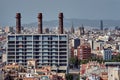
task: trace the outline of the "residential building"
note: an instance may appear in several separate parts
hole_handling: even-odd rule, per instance
[[[108,72],[101,72],[100,76],[101,80],[108,80]]]
[[[78,38],[74,38],[76,39],[72,39],[72,47],[74,47],[74,49],[78,49],[77,48],[80,44],[80,39]]]
[[[80,35],[84,35],[85,33],[83,24],[82,27],[79,27],[79,33]]]
[[[103,29],[104,25],[103,27],[103,21],[101,19],[100,24],[100,30],[103,31],[104,27]]]
[[[106,67],[104,63],[100,63],[96,61],[89,61],[88,63],[85,64],[82,64],[80,65],[80,75],[82,78],[84,76],[92,77],[93,76],[95,78],[96,76],[100,76],[102,78],[102,80],[105,80],[107,78],[107,74],[103,74],[103,73],[107,73],[107,70]],[[95,74],[93,75],[93,74]],[[95,76],[95,75],[97,75]],[[90,79],[90,80],[92,80]],[[96,80],[96,79],[95,79]],[[101,80],[101,79],[100,79]]]
[[[78,47],[77,50],[77,55],[78,59],[82,59],[80,60],[85,59],[89,59],[91,56],[91,48],[89,43],[84,43]]]
[[[71,33],[74,33],[75,31],[73,25],[73,24],[72,22]]]
[[[8,35],[7,51],[7,63],[13,63],[13,62],[21,64],[25,67],[27,67],[27,60],[32,59],[36,59],[37,61],[37,66],[38,68],[44,65],[44,66],[47,65],[53,66],[52,67],[53,70],[63,71],[67,72],[68,68],[68,51],[69,53],[68,48],[68,35],[66,34],[12,34]]]
[[[49,28],[45,28],[44,30],[45,31],[43,32],[48,34],[49,32]]]
[[[111,48],[105,48],[100,52],[102,52],[103,60],[111,60],[112,58],[112,52]]]
[[[5,31],[6,33],[13,32],[13,27],[6,26],[5,29]]]
[[[100,77],[96,75],[92,75],[88,76],[86,80],[100,80]]]
[[[106,67],[107,65],[108,73],[108,80],[120,80],[120,62],[105,62]]]
[[[96,40],[98,41],[94,41],[93,44],[93,48],[94,50],[98,50],[98,51],[103,49],[104,43],[104,41],[102,40]]]
[[[81,28],[80,26],[75,32],[75,34],[77,34],[79,36],[83,36],[85,33],[83,24]]]
[[[4,53],[2,55],[2,62],[6,62],[7,60],[7,56],[6,55],[8,54]]]
[[[94,40],[90,39],[88,41],[90,44],[91,49],[93,50],[94,48]]]
[[[73,57],[74,55],[74,47],[71,47],[70,52],[70,57]]]

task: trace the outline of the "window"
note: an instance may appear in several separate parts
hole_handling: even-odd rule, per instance
[[[48,40],[48,37],[50,36],[43,36],[42,39],[44,40]]]
[[[32,40],[32,36],[26,36],[26,40]]]
[[[65,36],[60,36],[60,38],[59,36],[60,40],[67,40],[67,37]]]
[[[22,40],[22,36],[16,36],[16,40],[21,41]]]
[[[52,40],[56,40],[57,41],[58,40],[58,36],[52,36]]]
[[[8,36],[8,40],[14,41],[15,40],[15,36]]]

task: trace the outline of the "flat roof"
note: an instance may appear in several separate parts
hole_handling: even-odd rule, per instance
[[[69,35],[67,34],[7,34],[12,36],[13,35]]]
[[[108,66],[120,66],[120,62],[105,62],[105,65]]]

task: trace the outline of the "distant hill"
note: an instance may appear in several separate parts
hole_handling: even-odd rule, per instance
[[[100,20],[94,20],[80,19],[64,19],[64,27],[66,28],[70,28],[72,25],[73,22],[73,26],[76,27],[80,27],[82,24],[86,27],[94,27],[99,28],[100,26]],[[120,26],[120,20],[103,20],[104,27],[111,28],[113,28],[117,26]],[[52,27],[50,28],[57,27],[58,27],[59,23],[58,25],[58,20],[52,20],[50,21],[43,21],[43,26],[46,27],[50,27],[48,28]],[[32,22],[34,23],[27,24],[23,24],[22,26],[27,27],[37,27],[37,22]]]

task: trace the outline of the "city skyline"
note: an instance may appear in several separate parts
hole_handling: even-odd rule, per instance
[[[43,13],[43,20],[46,21],[53,20],[57,20],[58,16],[57,14],[60,12],[63,12],[65,16],[64,18],[71,18],[88,19],[96,19],[98,20],[103,19],[107,19],[120,20],[120,18],[119,13],[120,15],[119,6],[120,1],[118,0],[108,0],[110,1],[104,0],[97,1],[95,0],[77,0],[75,1],[71,0],[67,1],[69,0],[52,1],[44,0],[45,1],[39,0],[33,1],[31,0],[27,1],[23,0],[14,0],[10,1],[6,0],[1,0],[0,3],[0,11],[1,9],[0,18],[0,26],[15,25],[15,17],[14,15],[18,12],[20,12],[22,17],[22,23],[24,24],[33,22],[37,22],[37,18],[36,20],[37,15],[39,12]]]

